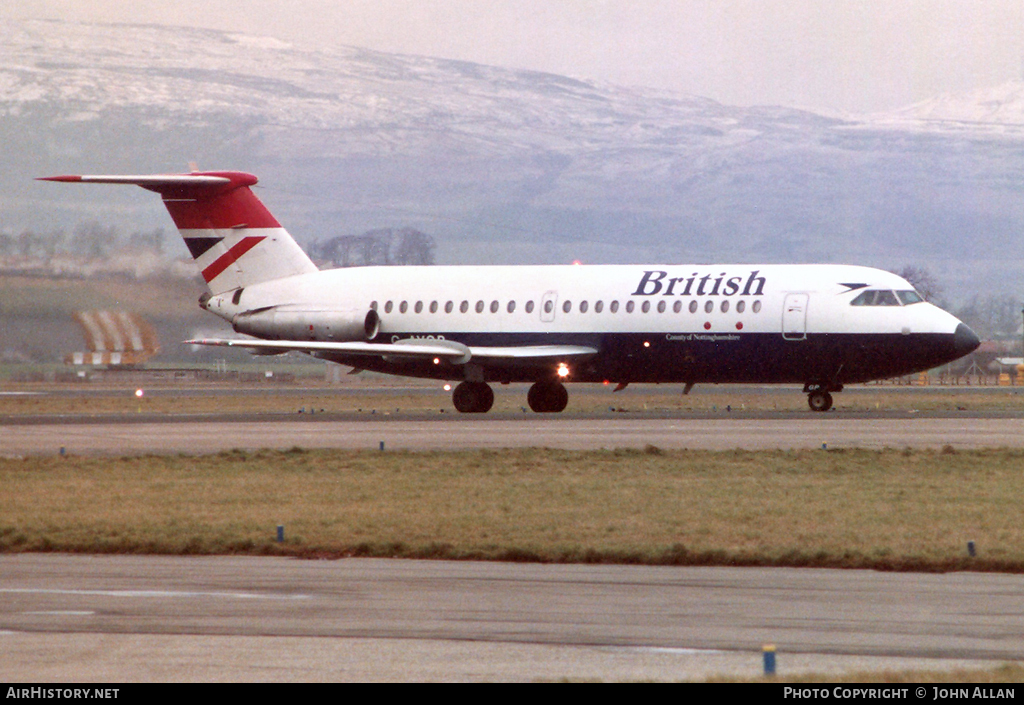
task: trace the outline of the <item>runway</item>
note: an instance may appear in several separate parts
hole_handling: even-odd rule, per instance
[[[753,678],[761,674],[761,646],[776,644],[780,674],[986,667],[1024,658],[1024,576],[980,574],[907,574],[799,569],[672,568],[353,559],[329,561],[218,557],[65,556],[0,555],[0,677],[10,681],[266,681],[681,680],[726,676]],[[712,449],[939,447],[1024,446],[1024,419],[973,414],[809,414],[688,415],[546,415],[281,415],[66,417],[6,420],[0,426],[0,454],[82,454],[206,453],[237,448],[334,448],[424,450],[541,446],[570,449],[641,447]]]
[[[445,450],[534,446],[578,450],[608,448],[642,448],[650,444],[665,449],[708,449],[713,450],[795,448],[933,448],[1024,447],[1024,419],[969,416],[918,417],[877,415],[870,417],[802,414],[763,415],[756,418],[709,418],[623,417],[604,418],[539,416],[505,417],[439,416],[427,419],[395,417],[316,420],[314,415],[298,421],[294,415],[267,416],[259,420],[235,420],[231,417],[138,419],[127,416],[114,421],[52,418],[44,422],[10,422],[0,425],[0,454],[9,455],[72,453],[78,454],[211,453],[232,449],[309,448],[376,449],[403,450]]]
[[[201,557],[71,556],[49,555],[0,555],[0,677],[8,681],[283,680],[382,680],[701,679],[712,675],[759,676],[763,644],[776,645],[779,675],[913,667],[945,670],[1024,659],[1024,576],[981,574],[921,575],[862,571],[555,565],[365,559],[310,561],[275,558]]]

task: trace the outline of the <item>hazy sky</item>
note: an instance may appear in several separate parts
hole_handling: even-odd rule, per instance
[[[85,0],[1,0],[0,19],[36,17],[89,21],[197,26],[272,36],[313,47],[348,45],[532,69],[623,84],[641,84],[697,94],[735,105],[769,104],[842,111],[865,112],[896,108],[946,92],[964,92],[1024,78],[1024,0]]]

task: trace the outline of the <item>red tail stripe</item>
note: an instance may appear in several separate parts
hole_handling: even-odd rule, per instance
[[[266,237],[264,236],[248,236],[243,238],[211,264],[203,270],[202,275],[205,281],[210,282]]]
[[[277,228],[281,225],[248,187],[243,186],[229,191],[209,195],[207,191],[199,188],[168,189],[162,190],[165,205],[178,228],[184,230],[225,229],[243,226],[250,228]]]

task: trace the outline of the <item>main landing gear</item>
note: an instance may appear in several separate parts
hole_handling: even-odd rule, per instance
[[[464,413],[485,413],[493,407],[494,394],[489,385],[483,382],[475,382],[463,381],[457,385],[453,393],[453,404],[458,411]],[[527,398],[530,408],[535,412],[541,413],[550,412],[561,412],[566,408],[568,400],[567,389],[558,381],[542,381],[534,384],[530,387]]]
[[[464,381],[457,385],[453,393],[453,402],[456,409],[463,413],[485,413],[491,409],[494,399],[494,394],[490,386],[483,382],[472,382]]]
[[[566,408],[568,400],[568,393],[564,386],[556,381],[542,381],[534,384],[529,388],[527,399],[529,405],[532,410],[539,413],[550,412],[561,412]]]
[[[842,386],[828,388],[824,386],[807,384],[804,388],[804,392],[808,394],[808,403],[811,410],[818,412],[825,412],[831,409],[833,404],[833,398],[830,392],[834,391],[838,392],[842,390]]]

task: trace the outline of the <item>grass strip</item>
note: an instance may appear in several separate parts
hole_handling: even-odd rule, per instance
[[[649,447],[644,450],[584,451],[523,449],[446,452],[391,452],[330,450],[232,451],[207,456],[77,457],[31,457],[0,460],[0,551],[187,554],[260,554],[311,557],[368,556],[668,565],[749,565],[834,567],[924,571],[974,570],[1024,572],[1024,450],[925,451],[921,450],[667,451]],[[276,542],[276,526],[284,526],[285,542]],[[977,556],[968,556],[967,541],[974,541]]]

